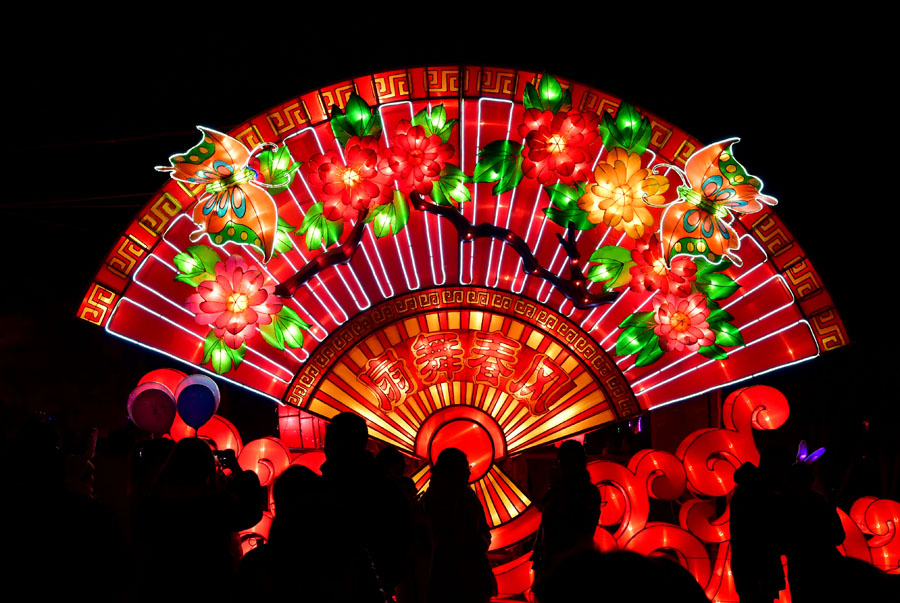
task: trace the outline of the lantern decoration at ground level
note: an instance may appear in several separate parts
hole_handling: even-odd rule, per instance
[[[536,72],[474,66],[442,66],[383,72],[314,90],[270,109],[226,133],[200,127],[201,140],[162,168],[174,177],[148,203],[104,260],[77,314],[119,338],[157,351],[292,409],[279,413],[292,449],[321,447],[321,421],[347,409],[365,417],[372,436],[422,461],[414,477],[418,488],[426,487],[435,453],[450,445],[464,448],[476,466],[472,483],[495,535],[492,549],[512,551],[535,530],[540,516],[526,493],[503,470],[505,458],[682,400],[811,358],[848,343],[843,325],[811,261],[774,212],[776,201],[736,158],[737,138],[704,145],[668,122],[596,89]],[[735,458],[752,458],[745,430],[781,424],[772,413],[756,414],[718,435],[699,434],[674,455],[659,452],[618,471],[618,479],[633,481],[650,461],[667,467],[666,480],[655,478],[653,495],[665,498],[682,489],[726,497],[734,458],[703,469],[691,459],[727,439],[738,446]],[[631,524],[627,533],[599,532],[601,546],[649,548],[660,535],[694,545],[687,527]],[[708,538],[723,538],[724,525],[700,502],[686,507],[684,522]],[[691,570],[710,592],[728,553],[721,545],[715,561],[695,561]],[[527,572],[515,558],[497,569],[503,585],[520,584]],[[608,513],[639,504],[617,496]],[[879,535],[881,510],[872,517],[865,528]],[[666,481],[682,471],[684,483]]]

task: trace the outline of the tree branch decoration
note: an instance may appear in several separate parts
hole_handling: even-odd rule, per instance
[[[448,220],[455,228],[461,241],[465,242],[480,238],[491,238],[499,240],[511,247],[522,258],[522,268],[525,273],[545,280],[555,287],[579,309],[589,309],[613,301],[619,296],[619,292],[605,291],[596,294],[588,290],[585,284],[586,279],[580,266],[580,256],[574,238],[574,228],[570,225],[567,231],[567,237],[556,234],[569,259],[570,278],[564,278],[541,266],[524,239],[510,230],[488,223],[474,225],[453,207],[431,203],[416,193],[412,193],[411,197],[415,208]]]

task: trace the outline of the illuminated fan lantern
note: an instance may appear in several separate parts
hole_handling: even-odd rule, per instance
[[[373,74],[303,94],[223,133],[201,128],[202,142],[172,158],[166,170],[176,178],[155,195],[113,249],[85,297],[78,315],[125,339],[157,350],[325,421],[345,410],[365,417],[371,435],[421,462],[413,477],[418,489],[427,488],[434,451],[453,444],[464,448],[475,466],[473,486],[493,530],[491,549],[505,549],[514,560],[501,571],[514,586],[527,572],[515,546],[533,534],[541,516],[524,491],[501,469],[505,458],[814,357],[848,342],[843,325],[809,258],[778,217],[762,183],[734,158],[735,138],[704,145],[667,121],[592,87],[529,71],[479,66],[429,66]],[[717,459],[724,475],[720,483],[691,460],[719,437],[698,438],[675,463],[690,462],[684,482],[693,491],[728,492],[731,462]],[[292,448],[317,440],[292,427]]]
[[[217,410],[220,400],[220,393],[218,387],[210,377],[198,374],[184,378],[179,385],[175,395],[178,413],[185,423],[197,430],[210,420]]]

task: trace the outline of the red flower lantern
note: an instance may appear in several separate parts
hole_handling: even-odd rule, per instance
[[[526,177],[535,178],[543,185],[551,185],[559,181],[572,186],[577,181],[587,181],[591,175],[591,162],[594,156],[586,149],[599,138],[598,127],[599,119],[597,115],[585,115],[577,111],[560,111],[556,113],[534,109],[530,109],[525,112],[523,123],[519,127],[519,134],[525,138],[525,144],[522,152],[523,156],[522,171]]]
[[[379,171],[378,167],[382,150],[376,138],[371,136],[361,138],[353,136],[349,139],[342,156],[333,151],[315,155],[310,160],[309,165],[314,177],[320,182],[323,201],[323,215],[330,220],[350,220],[356,218],[359,210],[390,203],[392,199],[390,176]]]

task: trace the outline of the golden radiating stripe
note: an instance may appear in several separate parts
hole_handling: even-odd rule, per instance
[[[448,399],[448,402],[452,404],[454,402],[458,404],[468,403],[468,391],[464,402],[463,397],[461,389],[461,382],[457,381],[453,381],[451,385],[452,391],[452,397]]]
[[[428,330],[433,333],[440,330],[440,324],[438,315],[434,313],[430,313],[425,315],[425,319]]]
[[[450,405],[453,399],[450,393],[450,387],[446,382],[439,385],[440,394],[439,398],[442,408]]]
[[[513,424],[523,416],[529,412],[522,404],[516,400],[517,403],[511,404],[509,408],[504,413],[499,422],[501,426],[505,426],[509,424]],[[515,415],[509,419],[508,418],[515,410]],[[507,435],[507,440],[509,439]]]
[[[398,327],[395,325],[390,325],[383,330],[389,342],[392,346],[396,346],[402,339]]]
[[[486,504],[494,526],[500,525],[501,521],[499,515],[491,498],[487,490],[484,477],[477,482],[477,483],[483,493]]]
[[[417,318],[410,318],[403,321],[403,324],[405,328],[408,338],[413,338],[418,335],[421,331]]]
[[[544,338],[543,334],[536,330],[529,335],[529,337],[525,343],[529,347],[536,350]]]
[[[461,322],[461,313],[458,311],[447,312],[447,317],[448,325],[449,329],[454,330],[459,330]]]
[[[559,355],[562,351],[562,347],[556,342],[551,342],[546,349],[545,354],[553,360],[555,361]]]
[[[420,424],[424,422],[426,414],[425,409],[427,409],[422,400],[422,393],[420,392],[412,396],[411,396],[406,399],[406,406],[411,409],[416,415]]]
[[[524,330],[525,326],[524,324],[518,321],[513,320],[508,330],[507,335],[508,337],[517,341],[519,340]]]
[[[425,473],[430,470],[430,465],[425,464],[420,470],[413,475],[411,479],[415,483],[419,481]]]
[[[578,377],[573,381],[576,387],[565,394],[554,404],[551,410],[563,407],[573,397],[581,393],[586,386],[594,384],[593,380],[589,374],[584,373]],[[525,435],[525,430],[536,421],[547,415],[540,415],[531,417],[520,425],[515,431],[509,434],[508,441],[512,444],[514,440]],[[599,387],[587,397],[576,404],[581,404],[588,400],[593,400],[595,394],[599,393],[602,401],[607,401]]]
[[[496,473],[510,488],[524,505],[526,507],[531,504],[530,500],[516,485],[503,471],[497,468]]]
[[[489,325],[488,330],[492,332],[497,331],[501,329],[504,317],[500,315],[492,314]]]
[[[509,397],[507,393],[499,390],[495,390],[497,395],[496,394],[494,405],[488,413],[492,416],[496,416],[498,414],[499,410]]]
[[[429,479],[427,479],[423,482],[421,487],[417,489],[417,495],[419,495],[423,493],[428,487],[430,483],[430,476]]]
[[[412,432],[417,432],[419,423],[416,418],[410,410],[408,404],[403,404],[394,408],[394,412],[397,413],[397,412],[402,413],[405,418],[407,423],[411,426]]]
[[[480,311],[471,311],[469,314],[469,330],[481,330],[484,318],[484,313]]]
[[[342,363],[338,363],[333,367],[331,376],[325,380],[326,383],[330,382],[332,383],[336,382],[335,376],[352,390],[356,392],[360,397],[370,402],[374,405],[378,404],[377,399],[369,388],[357,379],[356,374],[346,365]],[[333,396],[337,399],[342,399],[338,396]]]
[[[575,357],[570,355],[560,366],[567,374],[571,374],[579,365],[578,361]]]
[[[310,412],[329,418],[331,418],[339,413],[340,411],[332,406],[316,398],[314,398],[310,403],[308,408]]]
[[[530,437],[536,437],[550,429],[553,429],[568,420],[590,408],[605,402],[605,398],[599,389],[582,399],[548,418],[546,415],[532,416],[521,424],[517,429],[507,437],[511,448],[515,448],[518,440]],[[530,433],[526,430],[538,419],[545,419],[541,425],[534,431],[537,433]],[[562,408],[571,396],[568,394],[555,404],[553,408]],[[577,390],[569,393],[574,394]]]
[[[374,412],[351,397],[346,395],[344,391],[339,388],[331,381],[324,381],[320,387],[321,391],[342,402],[349,409],[369,420],[400,439],[400,441],[405,442],[404,447],[411,449],[415,438],[415,432],[404,434],[395,427],[384,420],[381,415]]]
[[[366,368],[366,364],[369,359],[362,351],[359,347],[354,347],[348,354],[351,360],[358,366],[362,368]]]
[[[372,335],[363,342],[368,346],[371,351],[373,356],[377,356],[383,353],[384,348],[375,335]]]
[[[610,422],[615,419],[614,414],[610,409],[574,424],[568,428],[555,432],[550,433],[542,439],[523,445],[516,451],[519,452],[531,448],[536,447],[565,436],[590,429],[596,426]]]
[[[518,515],[519,511],[510,500],[501,486],[497,482],[494,476],[494,468],[492,467],[487,476],[501,500],[511,519]]]

